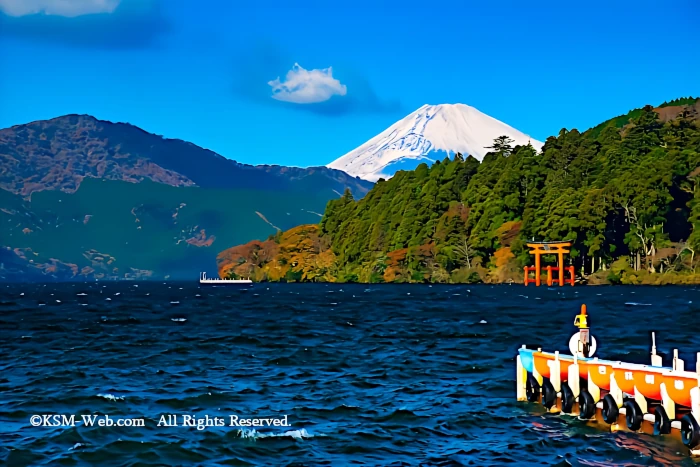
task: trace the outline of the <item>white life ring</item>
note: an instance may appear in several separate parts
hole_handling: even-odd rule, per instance
[[[583,357],[582,353],[578,351],[578,345],[580,338],[580,332],[576,332],[571,338],[569,342],[569,349],[572,355],[578,355],[579,357]],[[594,336],[591,335],[590,338],[591,343],[588,357],[592,357],[597,349],[597,342]]]

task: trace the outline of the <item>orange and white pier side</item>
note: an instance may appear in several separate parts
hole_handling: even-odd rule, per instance
[[[613,431],[623,429],[657,435],[668,435],[680,438],[690,451],[691,455],[700,456],[700,351],[693,371],[686,370],[684,361],[678,358],[678,351],[674,350],[671,366],[663,366],[662,357],[656,354],[655,336],[653,332],[649,365],[606,360],[593,357],[596,347],[595,337],[588,337],[585,304],[576,322],[583,316],[584,327],[572,337],[569,346],[572,355],[548,352],[537,349],[520,348],[516,360],[517,400],[542,404],[549,411],[578,415],[579,419],[609,426]],[[584,350],[581,344],[584,334],[591,344]]]

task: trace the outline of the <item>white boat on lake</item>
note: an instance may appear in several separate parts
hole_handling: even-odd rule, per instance
[[[239,284],[251,284],[254,282],[249,279],[232,279],[210,278],[206,278],[206,272],[202,272],[200,275],[199,283],[202,284],[228,285]]]

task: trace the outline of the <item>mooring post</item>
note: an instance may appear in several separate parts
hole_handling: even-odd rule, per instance
[[[674,371],[684,371],[684,362],[682,359],[678,358],[678,350],[674,349],[673,365],[672,367]]]
[[[635,385],[635,391],[634,400],[636,401],[639,406],[643,414],[645,414],[649,413],[648,410],[648,404],[646,398],[637,390]]]
[[[670,397],[666,388],[666,384],[661,382],[660,389],[662,400],[662,405],[666,413],[670,420],[675,420],[675,403]]]
[[[532,370],[532,374],[540,386],[542,386],[544,379],[543,381],[543,376],[539,373],[533,361]],[[542,352],[542,348],[538,348],[536,352]]]
[[[555,355],[554,360],[548,361],[550,369],[550,381],[555,391],[555,392],[559,393],[561,390],[561,367],[559,357],[559,351],[555,351]]]
[[[623,394],[615,379],[615,373],[616,372],[612,371],[610,377],[610,393],[615,400],[618,408],[622,407],[623,403]]]
[[[662,357],[656,353],[655,336],[655,332],[652,332],[652,342],[651,361],[651,365],[654,366],[659,366],[659,367],[663,366]]]
[[[525,369],[522,364],[521,356],[519,354],[516,358],[516,386],[517,384],[516,392],[516,396],[518,401],[523,401],[527,400],[526,391],[526,382],[527,374]]]
[[[572,391],[574,398],[578,397],[580,393],[580,379],[579,370],[578,357],[576,353],[574,356],[574,363],[568,367],[568,383]]]
[[[588,383],[588,391],[591,395],[597,404],[600,400],[600,388],[594,383],[592,378],[590,374],[592,369],[593,365],[588,365],[588,375],[589,375],[587,379]],[[596,362],[598,361],[598,357],[594,357],[593,361]]]
[[[696,387],[691,388],[690,392],[691,400],[691,412],[693,416],[696,420],[700,420],[700,387],[696,386]]]

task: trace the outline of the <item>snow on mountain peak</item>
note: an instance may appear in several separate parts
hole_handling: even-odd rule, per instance
[[[349,174],[371,181],[376,181],[380,178],[389,178],[398,170],[411,170],[423,161],[429,163],[460,151],[464,156],[470,155],[481,161],[496,138],[505,134],[514,140],[514,145],[525,145],[529,143],[538,151],[542,148],[542,143],[468,105],[462,104],[441,104],[439,105],[424,105],[359,147],[327,165],[327,167],[342,170]]]

